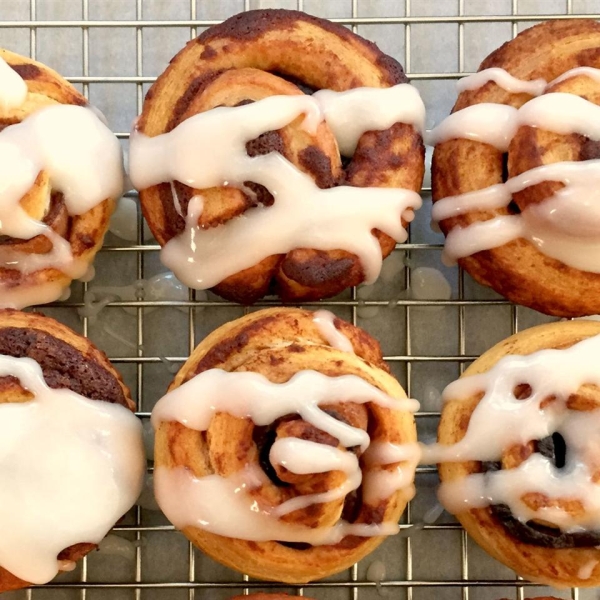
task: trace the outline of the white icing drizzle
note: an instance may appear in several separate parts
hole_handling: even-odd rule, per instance
[[[549,83],[547,87],[551,87],[565,80],[578,76],[585,76],[595,80],[596,82],[600,81],[600,69],[589,67],[577,67],[566,72]]]
[[[397,524],[365,525],[350,524],[342,521],[331,527],[312,529],[280,521],[278,517],[313,504],[338,500],[363,484],[365,502],[387,498],[397,490],[411,487],[419,449],[417,444],[377,444],[364,453],[366,472],[364,482],[357,458],[342,449],[294,438],[282,438],[275,441],[270,453],[271,462],[299,474],[341,471],[347,475],[343,485],[327,492],[296,497],[278,506],[261,506],[248,492],[263,485],[266,476],[256,467],[247,466],[245,470],[228,477],[210,475],[198,478],[184,468],[170,469],[159,466],[154,473],[157,500],[165,515],[179,528],[194,526],[228,537],[258,541],[275,540],[303,542],[314,544],[334,544],[347,535],[367,536],[392,534],[398,531]],[[202,373],[170,392],[157,403],[152,415],[152,423],[156,429],[164,421],[177,421],[190,428],[201,431],[206,431],[215,412],[224,412],[242,418],[249,418],[257,425],[267,425],[284,415],[294,413],[321,430],[335,437],[343,448],[359,446],[366,451],[370,442],[368,433],[329,416],[320,408],[320,404],[351,402],[360,404],[370,402],[395,410],[415,410],[419,404],[412,400],[392,398],[357,376],[329,377],[315,371],[300,371],[285,384],[274,384],[258,373],[246,372],[231,373],[216,369]]]
[[[433,129],[425,134],[425,144],[432,146],[453,139],[466,139],[489,144],[502,151],[506,152],[512,138],[516,132],[518,110],[511,106],[493,103],[479,103],[451,114]]]
[[[352,343],[349,338],[339,331],[335,326],[335,315],[329,311],[321,309],[315,312],[313,320],[322,335],[331,347],[341,350],[345,352],[354,353]]]
[[[539,453],[534,453],[516,468],[470,475],[464,478],[443,482],[438,496],[447,509],[454,513],[473,508],[502,503],[508,505],[513,515],[524,522],[535,519],[551,523],[565,531],[600,530],[600,487],[591,479],[599,467],[598,459],[600,432],[600,409],[582,411],[570,409],[566,401],[585,384],[600,385],[600,373],[596,361],[600,348],[600,336],[594,336],[563,350],[542,350],[526,356],[505,356],[487,372],[462,378],[450,384],[444,391],[444,400],[468,399],[479,393],[484,394],[471,415],[467,431],[460,441],[452,445],[436,444],[423,448],[423,462],[482,461],[499,461],[505,450],[515,445],[545,438],[556,432],[561,433],[567,447],[565,468],[558,469],[551,460]],[[534,508],[524,502],[523,494],[540,493],[550,500],[567,497],[580,501],[586,511],[582,514],[570,514],[558,506]],[[531,393],[527,398],[517,399],[513,392],[521,384],[530,385]],[[556,400],[542,405],[551,396]]]
[[[415,469],[419,461],[421,454],[419,444],[406,444],[400,445],[387,442],[376,442],[371,444],[363,456],[363,462],[368,468],[364,475],[363,486],[363,493],[365,501],[370,504],[375,504],[380,501],[391,496],[394,492],[400,489],[410,490],[411,495],[415,494],[413,482]]]
[[[519,238],[527,239],[543,253],[575,268],[591,272],[600,272],[600,201],[598,187],[600,183],[600,160],[554,163],[537,167],[507,181],[481,190],[442,199],[433,206],[432,215],[438,221],[479,209],[483,210],[508,206],[514,193],[545,181],[559,181],[565,185],[543,202],[529,207],[519,215],[504,215],[463,228],[454,227],[447,235],[445,253],[449,258],[455,260],[479,251],[497,247]]]
[[[4,59],[0,58],[0,109],[6,111],[20,107],[25,102],[28,91],[27,84],[19,74],[12,68],[8,65]]]
[[[563,134],[579,133],[595,140],[600,140],[600,106],[573,94],[557,92],[534,98],[517,109],[508,105],[489,103],[482,103],[469,106],[448,116],[443,122],[426,135],[426,143],[433,145],[457,138],[468,139],[489,144],[503,152],[507,151],[511,140],[520,126],[531,126]]]
[[[399,122],[413,125],[421,134],[424,130],[425,110],[418,91],[411,84],[401,84],[387,88],[356,88],[342,93],[325,89],[318,91],[312,96],[320,105],[327,123],[331,129],[338,143],[341,154],[348,157],[352,156],[363,132],[385,130]]]
[[[37,584],[48,582],[56,575],[60,566],[56,556],[65,548],[78,543],[99,543],[119,518],[133,505],[141,490],[146,464],[142,442],[140,422],[127,408],[106,402],[89,400],[69,390],[49,388],[44,380],[40,366],[32,359],[0,356],[0,376],[15,376],[34,397],[30,402],[0,404],[0,524],[3,533],[0,539],[0,565],[18,577]]]
[[[270,452],[270,460],[272,464],[279,464],[296,474],[324,473],[330,471],[342,471],[347,477],[343,484],[331,490],[321,493],[298,496],[283,503],[273,509],[270,514],[278,517],[315,504],[335,501],[341,499],[359,487],[362,481],[362,474],[357,457],[353,454],[330,446],[296,438],[283,438],[275,441]]]
[[[459,93],[468,90],[474,90],[481,87],[490,81],[495,82],[498,86],[507,91],[513,93],[526,93],[534,96],[538,96],[544,93],[547,83],[545,79],[527,80],[518,79],[502,68],[489,68],[460,79],[457,83],[457,89]]]
[[[492,210],[508,206],[514,193],[545,181],[560,181],[564,186],[543,202],[530,206],[519,215],[503,215],[462,228],[456,226],[447,234],[444,255],[449,263],[481,251],[496,248],[517,239],[526,239],[541,252],[574,268],[589,272],[600,272],[600,219],[598,183],[600,179],[600,160],[591,160],[577,163],[565,162],[540,166],[508,180],[504,183],[442,199],[433,206],[432,215],[435,222],[474,211]],[[499,150],[505,152],[519,127],[528,125],[563,134],[578,133],[594,140],[600,140],[600,107],[576,95],[565,93],[552,93],[532,99],[520,108],[497,104],[477,104],[452,114],[430,133],[430,143],[438,143],[454,138],[470,139],[493,145]],[[582,74],[600,79],[600,70],[585,67],[570,71],[551,83]],[[482,75],[471,84],[486,78]],[[498,75],[500,81],[507,77]]]
[[[52,250],[45,254],[26,254],[7,247],[0,249],[0,266],[27,273],[46,268],[57,268],[75,279],[84,275],[88,265],[73,259],[69,243],[41,221],[31,218],[20,204],[22,198],[34,184],[39,172],[44,171],[49,175],[51,187],[63,193],[66,207],[70,215],[84,214],[106,198],[116,198],[121,194],[123,177],[120,143],[91,110],[79,106],[57,105],[38,110],[20,123],[8,127],[0,132],[0,234],[27,240],[38,235],[45,235],[53,244]],[[40,301],[37,287],[31,290],[3,288],[0,306],[20,308]],[[41,291],[42,298],[58,299],[64,287],[49,283]]]
[[[593,574],[595,568],[600,561],[595,559],[591,559],[584,564],[579,570],[577,576],[581,580],[587,580],[591,578]]]
[[[243,181],[252,181],[266,187],[277,200],[271,207],[258,206],[218,227],[203,230],[197,224],[203,208],[203,198],[195,197],[189,202],[185,231],[169,241],[161,252],[162,261],[190,288],[209,289],[229,276],[256,264],[268,256],[286,253],[297,248],[313,248],[321,250],[345,249],[361,258],[367,282],[374,282],[381,268],[381,249],[371,230],[379,229],[399,242],[406,241],[407,235],[400,218],[410,221],[422,202],[418,193],[401,189],[340,186],[328,189],[319,189],[312,179],[278,153],[249,158],[245,144],[266,131],[279,129],[305,114],[303,127],[313,133],[326,112],[343,146],[352,145],[359,135],[368,130],[387,128],[390,122],[408,122],[418,128],[422,126],[424,108],[418,94],[409,86],[402,84],[391,90],[364,88],[341,94],[331,93],[309,96],[274,96],[240,107],[221,107],[190,117],[169,133],[150,138],[134,130],[131,137],[130,158],[131,179],[139,190],[173,179],[201,189],[227,185],[243,188]],[[353,124],[342,135],[343,123]],[[203,139],[211,139],[210,145],[197,142]],[[368,110],[360,108],[367,101]]]
[[[586,76],[600,82],[600,69],[585,66],[571,69],[548,83],[544,79],[526,80],[520,79],[515,77],[502,68],[489,68],[460,79],[457,83],[457,89],[459,93],[468,90],[474,90],[480,88],[488,82],[493,81],[501,88],[511,93],[526,93],[533,96],[540,96],[548,89],[561,82],[577,76]]]

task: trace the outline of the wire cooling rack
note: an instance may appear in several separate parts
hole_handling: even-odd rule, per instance
[[[600,18],[600,1],[590,0],[296,0],[273,2],[239,0],[0,0],[0,27],[3,47],[37,58],[61,72],[104,111],[125,148],[130,123],[141,110],[145,91],[173,54],[201,30],[241,10],[262,7],[297,8],[338,21],[375,42],[400,60],[427,103],[429,127],[447,114],[455,99],[454,81],[475,69],[486,54],[527,26],[544,19],[570,19],[580,14]],[[136,506],[112,533],[130,541],[130,550],[117,555],[91,554],[73,573],[64,574],[47,586],[10,594],[6,598],[136,598],[222,598],[259,589],[276,590],[328,600],[391,598],[486,600],[551,593],[567,598],[592,597],[588,590],[551,591],[523,581],[483,553],[448,514],[425,526],[420,519],[435,502],[436,469],[422,466],[417,473],[417,496],[403,516],[402,534],[385,542],[374,554],[341,575],[300,587],[254,581],[220,566],[198,552],[156,512]],[[439,391],[484,350],[513,332],[549,319],[530,310],[512,305],[456,270],[446,269],[440,262],[441,236],[429,231],[429,180],[426,175],[423,208],[412,225],[409,243],[399,246],[388,260],[387,276],[370,289],[356,289],[322,304],[381,339],[388,362],[409,393],[423,402],[417,418],[421,440],[433,440],[439,416]],[[160,272],[157,244],[149,238],[138,212],[135,241],[125,242],[110,233],[96,263],[97,276],[91,283],[76,285],[70,300],[41,309],[95,340],[122,372],[135,397],[139,416],[147,423],[153,405],[189,352],[210,330],[249,311],[210,295],[191,292],[186,300],[114,299],[96,316],[79,318],[84,292],[97,290],[99,299],[108,286],[126,286]],[[432,266],[444,274],[451,287],[451,297],[419,299],[409,291],[415,267]],[[375,583],[368,568],[377,560],[387,570],[383,581]],[[272,306],[277,301],[268,299],[256,306]]]

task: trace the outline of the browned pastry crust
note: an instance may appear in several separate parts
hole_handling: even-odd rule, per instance
[[[52,388],[67,388],[89,399],[117,403],[133,411],[135,407],[127,387],[104,353],[99,350],[89,341],[55,320],[36,313],[27,313],[11,310],[0,310],[0,354],[18,357],[28,357],[37,361],[41,366],[46,383]],[[32,399],[32,395],[24,389],[14,377],[1,377],[0,382],[0,403],[15,402],[25,402]],[[94,543],[80,543],[65,549],[57,556],[58,560],[76,562],[97,547]],[[0,592],[19,589],[31,585],[0,567]]]
[[[518,239],[495,249],[479,252],[458,262],[479,282],[492,288],[512,301],[552,315],[563,316],[578,316],[600,312],[600,274],[581,271],[540,253],[529,241]],[[434,153],[432,172],[433,200],[481,189],[502,182],[506,177],[504,161],[507,160],[508,176],[513,177],[537,166],[563,161],[576,161],[600,157],[599,145],[578,134],[563,135],[523,125],[511,142],[507,157],[490,145],[464,139],[449,140],[437,146]],[[480,70],[495,67],[503,68],[518,79],[531,80],[542,78],[549,82],[571,69],[580,66],[600,67],[600,24],[591,20],[569,20],[565,21],[549,21],[526,30],[487,57],[480,66]],[[521,211],[533,203],[541,202],[564,185],[557,182],[543,182],[515,195],[513,204],[506,208],[477,211],[446,219],[441,222],[441,229],[446,234],[455,227],[465,227],[473,223]],[[453,112],[478,103],[491,102],[519,107],[532,98],[528,95],[509,93],[491,81],[481,88],[461,93],[454,107]],[[554,85],[549,91],[575,94],[600,105],[600,87],[588,77],[577,76]]]
[[[268,9],[242,13],[208,29],[176,55],[166,70],[149,90],[137,127],[145,135],[154,136],[170,131],[187,118],[218,106],[234,106],[271,96],[302,94],[304,89],[329,89],[341,91],[363,86],[386,87],[407,81],[400,64],[384,54],[373,44],[352,33],[346,27],[296,11]],[[363,187],[400,187],[418,191],[422,183],[424,151],[421,135],[411,126],[398,123],[385,131],[364,133],[350,163],[344,168],[333,135],[326,124],[322,124],[314,136],[301,129],[299,119],[280,130],[267,132],[246,145],[250,156],[278,151],[301,170],[312,176],[319,187],[326,188],[341,184]],[[224,280],[214,290],[223,297],[246,304],[254,302],[274,290],[286,301],[313,300],[331,296],[363,281],[364,275],[358,257],[343,250],[319,251],[312,249],[296,249],[285,255],[268,257],[258,264]],[[226,187],[196,190],[176,181],[175,188],[184,215],[191,196],[201,193],[204,199],[204,211],[198,223],[204,227],[215,227],[248,210],[256,203],[240,190]],[[163,245],[184,229],[184,220],[175,209],[171,184],[165,183],[140,191],[144,214],[156,239]],[[268,205],[274,199],[265,188],[253,184],[257,202]],[[394,240],[376,231],[385,258],[394,248]]]
[[[594,542],[587,547],[560,548],[546,547],[532,543],[525,543],[509,532],[492,507],[471,509],[456,515],[465,529],[489,554],[529,580],[557,587],[587,587],[600,585],[600,551]],[[600,334],[600,323],[589,321],[572,321],[547,324],[529,329],[512,336],[487,351],[466,370],[463,376],[470,376],[489,371],[500,359],[508,355],[528,355],[543,349],[565,349],[584,339]],[[481,397],[478,393],[472,397],[452,399],[444,405],[438,433],[438,442],[449,445],[456,443],[463,438],[468,428],[471,416]],[[467,462],[447,462],[439,465],[440,478],[443,482],[457,480],[484,470],[482,463],[471,461]],[[569,406],[576,410],[593,410],[600,407],[600,390],[597,386],[585,384],[569,398]],[[515,468],[532,453],[532,443],[506,448],[502,458],[502,469]],[[564,509],[570,512],[584,510],[580,502],[568,497],[569,490],[565,490],[566,498],[557,500]],[[537,507],[553,505],[551,500],[540,493],[527,493],[527,500]],[[582,577],[581,570],[587,565],[594,566],[589,578]]]
[[[62,194],[53,190],[46,172],[41,170],[34,185],[21,200],[21,205],[30,216],[45,223],[60,235],[69,241],[73,257],[81,262],[90,264],[102,244],[115,203],[113,199],[107,199],[81,215],[70,216],[67,211]],[[25,103],[16,109],[0,109],[0,130],[10,125],[18,123],[39,109],[58,104],[86,106],[88,102],[71,84],[50,68],[38,62],[0,48],[0,57],[24,79],[29,90]],[[33,288],[52,282],[67,288],[72,278],[54,268],[41,269],[28,274],[0,267],[0,282],[8,287]],[[29,254],[44,254],[51,250],[53,244],[42,234],[27,241],[0,235],[0,250],[7,247]]]
[[[313,314],[306,310],[278,308],[256,312],[223,326],[207,337],[197,348],[176,376],[170,388],[175,388],[201,372],[214,368],[235,372],[250,371],[260,373],[273,382],[284,383],[301,370],[313,369],[330,376],[354,374],[394,397],[404,398],[405,394],[384,363],[378,343],[363,331],[339,319],[335,319],[335,326],[352,341],[356,355],[331,348],[322,336],[313,320]],[[269,466],[268,451],[276,437],[296,437],[336,446],[337,440],[294,415],[283,417],[268,427],[257,427],[249,420],[220,413],[213,418],[208,432],[194,431],[176,422],[163,422],[156,433],[155,466],[172,468],[184,466],[199,477],[213,473],[226,476],[238,471],[248,464],[258,463],[272,481],[253,492],[259,501],[275,505],[295,496],[322,492],[342,485],[345,476],[339,471],[310,475],[296,475],[280,467]],[[192,527],[187,527],[182,531],[192,542],[211,557],[232,568],[258,578],[296,583],[322,578],[347,568],[373,550],[383,541],[382,537],[367,538],[348,536],[335,546],[313,546],[239,540],[220,536]],[[398,519],[411,495],[409,490],[401,490],[375,506],[362,502],[360,491],[334,502],[318,504],[286,515],[283,519],[313,527],[331,526],[341,518],[357,523],[379,523]],[[385,409],[374,404],[333,403],[325,407],[332,416],[361,429],[368,429],[371,439],[396,443],[414,442],[416,438],[414,419],[410,413]],[[277,485],[274,473],[289,486]]]

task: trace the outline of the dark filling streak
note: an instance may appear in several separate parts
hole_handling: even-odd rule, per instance
[[[579,159],[583,161],[589,160],[596,159],[600,158],[600,141],[595,141],[585,137],[583,142],[580,148],[580,154]]]
[[[122,389],[116,377],[101,365],[67,343],[40,330],[7,327],[0,330],[0,354],[16,357],[27,357],[33,359],[41,366],[45,381],[53,389],[68,389],[87,398],[128,406]]]
[[[23,64],[11,64],[9,65],[22,79],[27,80],[34,80],[42,76],[42,71],[38,66],[34,64],[25,63]]]
[[[311,95],[319,90],[309,85],[302,80],[289,74],[276,71],[270,71],[270,73],[293,84],[300,89],[303,93],[307,95]]]
[[[279,479],[275,470],[270,462],[269,456],[270,450],[276,439],[276,430],[277,424],[283,420],[296,419],[291,415],[281,419],[269,426],[265,427],[255,427],[253,434],[253,438],[259,451],[259,463],[264,472],[274,484],[280,487],[287,487],[290,485]],[[362,487],[359,488],[346,495],[342,511],[341,518],[350,523],[354,522],[359,516],[363,506],[362,501]],[[312,544],[299,542],[287,542],[275,540],[280,545],[289,548],[302,551],[312,548]],[[338,420],[348,424],[348,421],[339,413],[333,409],[327,409],[323,411],[330,416]],[[347,448],[356,454],[360,451],[360,447]],[[366,521],[369,522],[378,522],[376,521]]]
[[[277,475],[277,473],[270,461],[270,451],[276,439],[277,435],[275,428],[275,423],[274,425],[263,427],[255,427],[253,433],[253,439],[259,451],[259,465],[272,482],[279,487],[289,487],[289,484],[281,480]]]
[[[508,161],[508,153],[503,153],[501,159],[502,182],[506,182],[509,178]]]
[[[565,533],[558,529],[540,524],[534,521],[522,522],[515,518],[507,505],[500,504],[489,507],[494,517],[500,521],[509,534],[524,543],[546,548],[561,549],[584,548],[600,545],[600,532],[587,532]],[[559,470],[565,466],[567,449],[564,438],[558,433],[554,434],[535,443],[535,450],[552,461]],[[501,470],[501,464],[497,462],[482,462],[484,472],[490,473]]]
[[[279,544],[282,546],[290,548],[296,550],[302,550],[300,551],[308,550],[312,548],[312,545],[308,543],[296,542],[289,542],[277,541],[275,542]]]
[[[514,200],[511,200],[507,208],[509,213],[514,215],[522,213],[521,212],[520,208]]]

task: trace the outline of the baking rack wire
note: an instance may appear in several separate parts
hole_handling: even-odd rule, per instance
[[[212,25],[218,21],[197,18],[197,0],[189,0],[189,20],[143,20],[143,0],[136,0],[136,20],[89,20],[90,0],[81,0],[81,20],[37,20],[37,0],[29,0],[29,20],[0,20],[0,29],[14,27],[29,28],[30,57],[44,61],[44,56],[38,56],[36,40],[37,30],[44,27],[80,29],[82,33],[82,76],[66,77],[70,82],[80,84],[87,98],[90,83],[136,83],[137,111],[141,112],[145,84],[151,83],[156,78],[143,75],[143,28],[189,28],[191,39],[197,35],[198,28]],[[331,20],[350,26],[355,33],[359,25],[394,24],[404,27],[405,35],[404,67],[411,80],[454,80],[469,74],[465,69],[464,27],[466,23],[507,22],[512,24],[512,37],[516,36],[519,22],[553,19],[568,19],[578,17],[573,11],[573,0],[566,0],[564,13],[539,15],[519,14],[519,0],[511,0],[511,13],[507,15],[465,15],[465,0],[458,0],[458,16],[411,16],[411,0],[403,0],[405,16],[359,17],[359,0],[351,0],[352,17]],[[504,300],[477,300],[466,297],[464,272],[460,271],[458,283],[458,300],[398,300],[397,305],[404,308],[406,337],[404,353],[385,357],[387,361],[405,363],[407,392],[411,394],[411,365],[417,362],[456,362],[461,373],[467,363],[478,357],[465,354],[465,309],[470,306],[510,306],[512,333],[519,331],[518,313],[515,306]],[[89,589],[132,589],[135,599],[141,598],[143,590],[153,588],[176,589],[187,589],[189,599],[194,600],[197,591],[209,588],[231,588],[232,593],[247,593],[256,587],[267,588],[281,585],[250,581],[245,575],[243,582],[196,582],[194,547],[189,544],[187,580],[178,582],[145,582],[142,576],[142,533],[148,531],[175,531],[172,526],[142,526],[141,509],[137,506],[134,525],[116,527],[115,531],[134,532],[136,541],[135,574],[132,581],[123,583],[87,582],[87,560],[83,559],[80,582],[54,582],[42,587],[49,589],[69,588],[79,590],[81,599],[85,600]],[[413,540],[406,536],[406,578],[402,580],[384,580],[383,587],[406,589],[407,600],[412,600],[414,588],[460,588],[463,600],[469,600],[469,589],[475,587],[514,587],[516,600],[523,600],[525,588],[531,584],[517,577],[513,580],[478,580],[469,578],[468,537],[458,524],[429,524],[424,529],[441,530],[460,530],[460,578],[444,581],[413,579]],[[411,352],[410,316],[412,307],[433,306],[456,306],[458,310],[458,354],[453,356],[416,355]],[[458,25],[458,72],[411,72],[411,25],[425,23],[452,23]],[[192,290],[187,301],[112,301],[109,306],[135,309],[137,321],[137,352],[130,356],[111,358],[114,363],[135,364],[138,414],[142,419],[149,419],[149,412],[141,412],[143,393],[143,372],[145,364],[163,362],[165,357],[146,355],[143,350],[144,308],[174,306],[188,309],[189,352],[195,347],[195,308],[206,307],[212,310],[235,305],[229,302],[197,299]],[[136,33],[136,76],[90,76],[90,28],[109,28],[134,28]],[[358,566],[354,565],[346,582],[317,582],[294,588],[299,597],[312,588],[346,588],[351,600],[358,600],[360,589],[375,586],[374,582],[358,578]],[[135,253],[137,277],[143,279],[145,254],[160,250],[157,245],[144,243],[142,216],[139,217],[137,243],[103,247],[102,251]],[[349,300],[330,300],[317,305],[329,307],[351,307],[354,325],[357,321],[358,296],[355,287]],[[440,244],[411,243],[410,236],[408,242],[395,248],[410,253],[440,251]],[[423,411],[416,414],[417,419],[439,418],[439,412]],[[369,306],[386,306],[389,300],[370,299],[360,303]],[[181,364],[187,356],[168,356],[166,360]],[[75,302],[63,302],[57,306],[77,308],[83,304]],[[435,472],[435,467],[418,467],[418,474]],[[406,512],[406,528],[412,523],[410,503]],[[83,333],[87,336],[89,323],[87,316],[83,320]],[[406,286],[410,285],[410,268],[405,268]],[[579,590],[571,589],[572,600],[579,600]],[[26,591],[26,599],[31,600],[37,588]],[[116,132],[117,138],[129,138],[129,132]],[[266,300],[257,305],[271,306],[277,303]],[[244,10],[250,10],[250,0],[244,0]],[[297,0],[297,9],[303,10],[303,0]],[[427,194],[431,188],[424,187],[422,191]],[[587,14],[588,19],[600,16]]]

